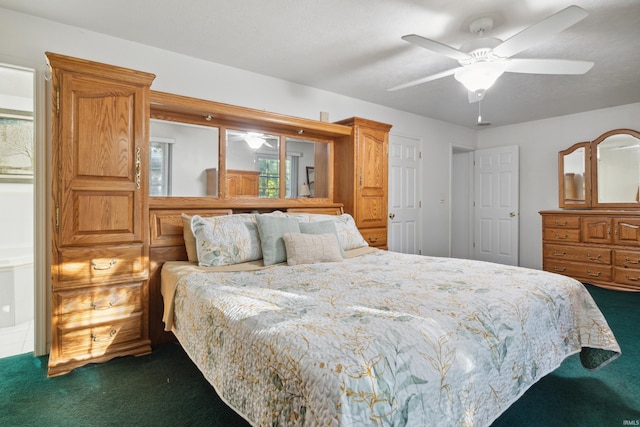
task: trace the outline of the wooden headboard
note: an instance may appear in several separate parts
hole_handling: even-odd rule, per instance
[[[182,214],[206,216],[216,216],[250,212],[264,213],[279,210],[291,212],[339,215],[344,212],[341,204],[314,205],[304,206],[284,206],[265,208],[251,208],[242,202],[242,207],[230,200],[226,207],[208,208],[186,204],[184,199],[178,198],[165,198],[162,201],[151,205],[149,211],[150,237],[149,260],[150,267],[149,276],[149,334],[153,345],[173,341],[174,337],[172,333],[164,331],[164,325],[162,321],[163,309],[163,301],[161,293],[161,268],[165,261],[180,261],[188,259],[184,243]]]

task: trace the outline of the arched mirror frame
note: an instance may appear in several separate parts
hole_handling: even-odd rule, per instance
[[[590,142],[585,142],[577,143],[565,150],[560,151],[558,155],[559,185],[559,206],[562,208],[585,209],[591,207],[591,173],[590,150]],[[574,156],[580,149],[584,149],[584,157],[582,160],[582,180],[578,180],[574,172],[567,173],[566,163],[569,156]],[[578,197],[578,193],[584,197]],[[573,190],[569,190],[572,186]]]
[[[280,191],[280,197],[271,199],[255,197],[235,197],[227,195],[224,186],[220,186],[217,197],[206,196],[202,197],[157,196],[148,198],[150,207],[161,208],[181,203],[186,203],[193,207],[224,207],[232,205],[236,208],[270,208],[323,205],[333,204],[333,161],[335,139],[350,135],[353,129],[348,126],[289,116],[172,94],[155,91],[150,91],[150,116],[154,119],[193,124],[218,128],[219,143],[218,179],[220,183],[226,181],[226,130],[230,129],[263,132],[267,134],[282,135],[283,142],[280,146],[280,160],[283,161],[286,155],[285,137],[296,137],[328,144],[328,157],[321,167],[327,173],[327,184],[326,197],[302,198],[284,198],[284,191]],[[280,177],[284,183],[284,168],[281,168]]]
[[[559,208],[578,209],[588,209],[592,208],[613,209],[640,209],[640,202],[636,201],[627,203],[617,202],[612,203],[599,201],[598,176],[598,146],[609,137],[622,134],[630,135],[640,140],[640,132],[629,129],[614,129],[601,135],[596,139],[590,142],[584,142],[578,143],[565,150],[560,151],[558,155],[558,172]],[[585,148],[584,182],[585,190],[585,201],[573,200],[568,196],[565,186],[565,160],[566,156],[571,154],[583,147]]]
[[[591,143],[591,147],[592,193],[592,206],[599,208],[640,209],[640,204],[638,191],[640,191],[640,189],[636,189],[635,200],[631,202],[600,202],[599,192],[598,161],[598,149],[600,144],[606,142],[607,139],[615,135],[628,135],[637,139],[640,144],[640,132],[629,129],[616,129],[603,134]],[[640,162],[638,162],[638,175],[640,175]]]

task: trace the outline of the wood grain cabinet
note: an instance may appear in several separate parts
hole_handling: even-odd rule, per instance
[[[388,166],[388,135],[392,125],[359,118],[350,118],[336,123],[351,126],[353,130],[351,135],[337,140],[335,145],[334,184],[334,200],[344,204],[344,211],[352,215],[359,230],[371,246],[387,248],[387,238]]]
[[[260,173],[259,171],[239,170],[226,170],[227,196],[248,196],[257,197],[259,192],[259,179]]]
[[[47,52],[52,74],[53,111],[52,116],[52,317],[52,338],[49,361],[49,375],[60,375],[87,363],[105,361],[117,356],[146,354],[152,350],[148,336],[148,218],[146,214],[149,104],[148,93],[154,75],[59,55]]]
[[[543,269],[573,277],[583,282],[617,290],[640,291],[640,212],[625,211],[541,211],[543,226]]]

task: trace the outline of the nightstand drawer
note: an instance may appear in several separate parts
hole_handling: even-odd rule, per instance
[[[108,247],[101,249],[93,248],[89,250],[85,248],[65,248],[60,250],[59,269],[59,285],[64,286],[68,283],[98,283],[106,279],[121,280],[127,280],[133,278],[147,278],[142,245],[133,245],[118,247]]]
[[[367,243],[371,246],[378,247],[383,247],[387,245],[387,228],[370,228],[368,229],[361,229],[359,230]]]

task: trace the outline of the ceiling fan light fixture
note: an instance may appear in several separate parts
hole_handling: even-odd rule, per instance
[[[256,150],[260,148],[266,142],[264,138],[263,139],[263,134],[252,132],[247,132],[247,134],[244,138],[245,141],[251,149]]]
[[[464,67],[457,70],[454,75],[455,79],[464,85],[469,91],[473,92],[484,91],[491,87],[495,82],[505,71],[505,64],[502,62],[478,62]]]

